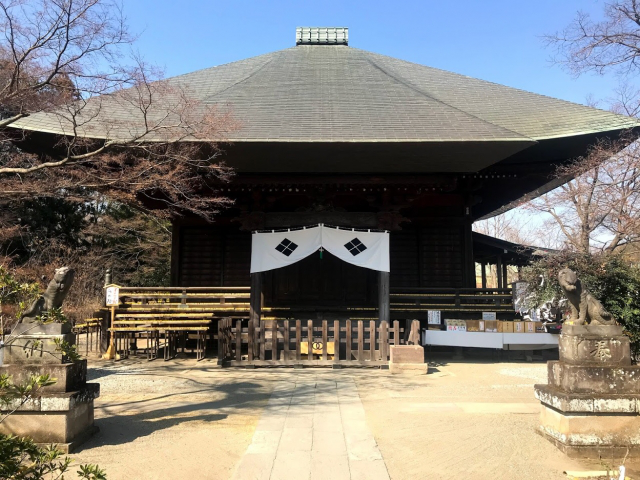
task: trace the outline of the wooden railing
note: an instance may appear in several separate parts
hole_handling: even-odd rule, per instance
[[[250,287],[120,287],[120,304],[115,310],[109,331],[113,332],[116,349],[121,356],[128,356],[130,339],[141,339],[150,360],[157,357],[159,348],[163,347],[165,359],[173,358],[176,354],[179,344],[183,347],[191,336],[196,341],[195,352],[198,359],[204,359],[208,334],[211,330],[211,323],[216,317],[237,315],[246,316],[249,311]]]
[[[151,310],[160,312],[165,310],[186,309],[193,311],[201,310],[206,312],[225,311],[237,311],[244,312],[249,310],[250,287],[120,287],[121,310]]]
[[[219,358],[226,362],[272,362],[288,364],[301,361],[333,363],[338,362],[387,362],[388,346],[396,341],[396,331],[403,332],[408,320],[420,320],[427,320],[429,310],[440,310],[444,318],[480,318],[483,311],[496,312],[499,319],[509,319],[515,316],[510,289],[498,289],[392,288],[390,293],[391,323],[374,321],[378,316],[378,308],[370,306],[360,308],[353,306],[332,307],[310,306],[306,312],[297,306],[261,307],[261,322],[249,322],[250,302],[250,287],[120,287],[121,304],[117,309],[110,329],[121,338],[129,336],[147,337],[149,345],[154,345],[149,358],[155,358],[161,340],[165,339],[165,358],[173,356],[175,344],[170,342],[177,331],[182,339],[197,336],[199,359],[204,355],[206,341],[218,338]],[[325,348],[340,348],[332,354],[324,351],[309,354],[309,342],[321,344]],[[330,315],[331,320],[315,320],[309,336],[309,320],[294,320],[301,317],[314,317],[318,312],[325,318]],[[400,335],[397,340],[402,343],[404,336]],[[372,335],[374,348],[370,348]]]
[[[391,310],[392,318],[411,318],[426,319],[428,310],[438,310],[444,312],[479,314],[484,311],[491,311],[508,315],[516,315],[513,306],[511,289],[496,289],[460,288],[456,289],[444,288],[434,288],[409,287],[405,288],[392,288],[390,295]]]
[[[350,365],[373,366],[388,365],[390,346],[405,344],[404,329],[397,320],[391,323],[359,320],[268,320],[262,321],[256,326],[247,320],[226,318],[218,321],[218,340],[219,362],[224,365],[238,366],[243,365]],[[419,343],[419,321],[413,321],[407,336],[410,343]]]

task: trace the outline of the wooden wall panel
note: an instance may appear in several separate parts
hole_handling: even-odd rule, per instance
[[[178,249],[177,286],[248,286],[250,282],[250,265],[251,233],[245,232],[223,230],[213,227],[183,227],[178,230],[180,236]]]
[[[420,286],[419,249],[419,231],[415,230],[410,230],[394,231],[390,233],[390,283],[392,287],[415,287]]]
[[[251,244],[251,233],[247,232],[233,231],[225,232],[224,239],[224,281],[223,286],[250,286],[250,280]]]
[[[464,279],[463,227],[447,225],[415,228],[392,232],[390,241],[391,287],[462,287]],[[213,227],[181,227],[179,231],[177,279],[177,286],[250,286],[250,275],[251,233]],[[335,259],[327,253],[322,261],[316,253],[303,261],[270,274],[265,288],[269,300],[278,303],[291,301],[357,304],[368,304],[374,301],[377,285],[376,274],[369,275],[365,270]]]
[[[462,287],[464,266],[463,235],[462,226],[434,226],[413,228],[391,232],[390,243],[391,282],[392,288],[401,287],[442,287],[449,288]]]
[[[456,226],[433,226],[420,229],[421,281],[423,287],[445,287],[450,288],[463,286],[464,257],[463,244],[463,234],[462,227]]]

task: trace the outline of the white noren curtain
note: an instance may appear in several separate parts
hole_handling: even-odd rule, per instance
[[[389,232],[358,231],[349,229],[342,229],[320,225],[297,230],[291,230],[279,232],[254,232],[252,238],[251,273],[266,271],[287,266],[303,259],[315,252],[321,247],[342,260],[358,266],[380,271],[389,272]]]

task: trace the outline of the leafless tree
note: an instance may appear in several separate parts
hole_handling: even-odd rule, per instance
[[[179,82],[159,80],[159,73],[135,56],[128,66],[125,51],[133,40],[119,4],[114,0],[0,0],[0,30],[5,34],[0,40],[0,174],[1,202],[38,195],[61,195],[83,201],[93,194],[105,194],[110,198],[144,210],[155,209],[168,215],[189,212],[208,218],[229,201],[218,193],[218,186],[230,177],[231,171],[219,161],[218,145],[236,125],[228,111],[204,104]],[[43,111],[59,133],[52,144],[43,147],[26,131],[13,128],[30,115],[42,115]]]
[[[637,75],[640,67],[640,2],[636,0],[605,1],[602,18],[594,20],[589,14],[581,11],[577,13],[573,21],[562,31],[544,36],[549,45],[555,48],[554,61],[566,67],[570,72],[576,76],[590,71],[602,74],[611,71],[624,75]]]
[[[628,132],[620,138],[603,140],[594,145],[585,156],[574,160],[570,165],[560,167],[556,173],[559,178],[571,179],[566,184],[530,203],[528,208],[549,215],[548,229],[558,231],[566,247],[581,253],[592,253],[596,251],[607,253],[633,249],[640,239],[640,147],[636,142],[637,135]],[[611,101],[611,109],[617,113],[638,117],[640,110],[640,86],[637,81],[640,70],[640,3],[636,0],[619,0],[604,3],[602,15],[595,19],[585,12],[578,12],[572,22],[562,31],[544,37],[555,53],[553,60],[575,76],[590,72],[599,74],[614,73],[620,78],[615,100]]]
[[[498,238],[515,243],[523,244],[527,244],[529,236],[525,230],[525,218],[518,212],[512,210],[503,214],[473,223],[473,230],[482,234]]]
[[[581,253],[589,253],[595,251],[610,253],[640,242],[640,145],[634,142],[625,148],[628,140],[600,141],[591,148],[587,155],[577,159],[569,165],[558,169],[557,174],[561,177],[574,178],[565,184],[531,202],[527,208],[548,214],[555,225],[560,231],[568,248]]]

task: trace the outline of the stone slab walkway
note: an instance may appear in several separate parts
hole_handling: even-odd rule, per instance
[[[276,386],[256,428],[253,438],[243,457],[233,478],[239,480],[331,479],[336,480],[389,480],[387,469],[374,438],[366,423],[364,409],[355,383],[350,378],[341,378],[335,381],[323,379],[315,381],[303,380],[294,384],[284,382]]]

